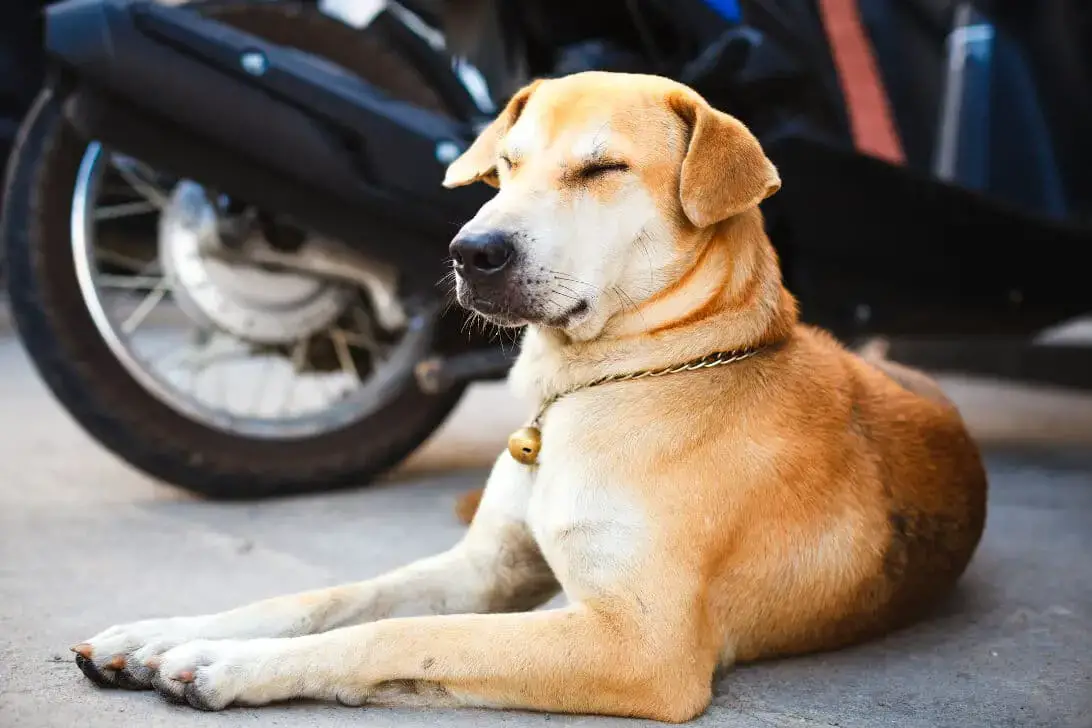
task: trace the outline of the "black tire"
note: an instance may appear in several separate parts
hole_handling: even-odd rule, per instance
[[[394,398],[366,418],[334,431],[306,438],[267,440],[240,436],[207,427],[176,412],[142,387],[114,357],[92,320],[78,286],[68,223],[77,169],[88,145],[63,118],[63,93],[47,88],[39,97],[19,133],[6,185],[0,243],[6,252],[11,307],[16,327],[36,368],[57,400],[94,439],[130,464],[157,478],[205,496],[220,498],[258,498],[364,484],[402,461],[441,424],[462,395],[461,387],[436,397],[420,391],[412,375],[406,377]],[[252,5],[267,23],[266,7]],[[233,22],[243,26],[242,14],[235,14]],[[327,18],[313,22],[332,23],[356,33]],[[428,93],[417,92],[424,104]],[[387,73],[386,85],[397,76]]]

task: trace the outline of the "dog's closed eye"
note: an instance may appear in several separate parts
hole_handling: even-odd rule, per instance
[[[575,176],[583,180],[591,179],[615,172],[622,172],[627,171],[631,168],[627,163],[619,161],[598,161],[589,164],[579,169]]]

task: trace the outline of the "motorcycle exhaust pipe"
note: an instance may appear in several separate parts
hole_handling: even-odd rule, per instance
[[[67,116],[82,135],[156,166],[292,219],[296,223],[337,238],[366,255],[398,267],[410,277],[409,288],[433,287],[451,235],[488,199],[489,191],[477,186],[448,191],[440,187],[445,167],[470,143],[474,132],[469,125],[396,101],[341,68],[183,9],[141,0],[66,0],[46,10],[46,49],[51,59],[75,83],[66,105]]]

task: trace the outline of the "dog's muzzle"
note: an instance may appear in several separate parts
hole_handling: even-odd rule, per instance
[[[533,323],[562,328],[587,312],[589,302],[549,287],[545,269],[531,272],[520,258],[516,243],[518,235],[498,231],[480,232],[463,231],[458,234],[449,247],[454,269],[458,277],[457,294],[459,304],[478,313],[495,323],[504,326],[516,326]],[[568,310],[561,310],[561,302],[569,305]]]
[[[500,324],[515,323],[524,316],[526,307],[524,297],[516,288],[513,281],[513,271],[515,267],[516,249],[512,235],[501,231],[473,232],[459,232],[449,247],[454,269],[459,279],[458,298],[461,305],[482,314]]]

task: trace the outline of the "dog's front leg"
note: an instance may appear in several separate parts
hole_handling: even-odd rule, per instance
[[[77,663],[86,676],[99,685],[139,689],[151,687],[156,657],[176,646],[196,640],[236,640],[303,636],[401,614],[445,614],[469,612],[514,611],[535,607],[557,592],[557,584],[522,520],[531,486],[519,479],[527,476],[505,453],[491,474],[479,517],[458,545],[444,553],[422,560],[367,581],[265,600],[224,612],[205,615],[148,620],[111,627],[72,649],[77,652]]]
[[[519,614],[475,615],[392,619],[296,639],[191,643],[165,654],[155,686],[166,695],[204,709],[220,709],[232,704],[255,705],[297,698],[329,699],[355,706],[368,702],[438,706],[471,706],[634,716],[676,722],[690,719],[705,709],[711,697],[710,667],[704,654],[681,640],[668,644],[672,637],[656,619],[660,633],[651,638],[653,624],[635,620],[630,613],[598,611],[583,604],[563,609]]]

